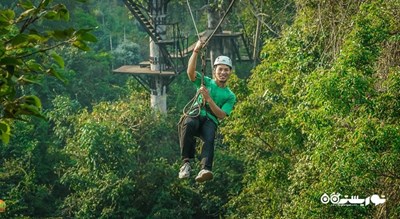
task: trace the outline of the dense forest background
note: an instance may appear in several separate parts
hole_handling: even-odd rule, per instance
[[[237,1],[223,25],[224,29],[243,32],[254,37],[258,19],[262,24],[263,45],[259,64],[247,72],[237,72],[230,82],[231,89],[237,94],[238,102],[231,117],[223,121],[218,135],[214,165],[214,180],[203,184],[177,178],[180,162],[177,127],[182,108],[192,96],[194,89],[183,73],[175,79],[168,93],[168,114],[163,114],[150,110],[149,93],[131,76],[113,74],[112,70],[123,64],[136,64],[149,58],[148,37],[120,0],[39,1],[21,0],[0,3],[0,26],[1,108],[0,129],[2,142],[0,146],[0,198],[8,205],[0,218],[24,217],[29,218],[63,217],[84,218],[400,218],[400,212],[400,101],[400,2],[396,0],[325,0]],[[196,36],[185,1],[169,1],[169,20],[180,21],[181,29],[195,42]],[[321,202],[322,194],[334,194],[342,198],[346,195],[365,198],[376,193],[387,200],[381,204],[342,206]],[[205,4],[223,10],[228,1],[200,1],[190,1],[200,31],[206,29],[207,17],[202,8]],[[236,71],[243,69],[239,62]],[[200,169],[195,164],[194,173]]]

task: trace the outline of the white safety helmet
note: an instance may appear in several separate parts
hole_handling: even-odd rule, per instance
[[[232,67],[232,61],[229,57],[225,56],[219,56],[215,59],[214,66],[216,65],[223,64],[229,66],[231,69]]]

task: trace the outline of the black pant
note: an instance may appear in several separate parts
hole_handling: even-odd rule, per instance
[[[203,169],[211,170],[213,161],[214,153],[214,146],[215,134],[217,129],[217,125],[213,121],[207,117],[201,116],[196,117],[187,117],[183,122],[183,124],[180,142],[181,151],[182,159],[193,158],[195,157],[195,153],[196,141],[195,137],[200,137],[204,143],[201,152],[201,164]]]

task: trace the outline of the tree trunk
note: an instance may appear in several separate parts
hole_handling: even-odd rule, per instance
[[[259,61],[260,45],[261,47],[260,42],[261,26],[262,28],[261,22],[258,18],[257,21],[257,25],[255,37],[254,42],[253,58],[254,64],[253,62],[253,67],[255,67],[258,63]]]

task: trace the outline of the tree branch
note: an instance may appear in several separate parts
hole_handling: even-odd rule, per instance
[[[60,46],[64,44],[66,44],[70,41],[64,41],[52,46],[38,50],[31,53],[16,57],[17,58],[25,58],[33,55],[39,53],[45,52],[49,50],[53,49]]]
[[[29,19],[25,20],[25,22],[22,26],[20,30],[20,33],[23,33],[28,27],[29,26],[35,22],[40,18],[39,16],[35,15],[36,16],[31,16]],[[36,15],[38,12],[37,10],[40,10],[44,2],[44,0],[41,0],[41,1],[36,9],[36,13],[35,11]]]

